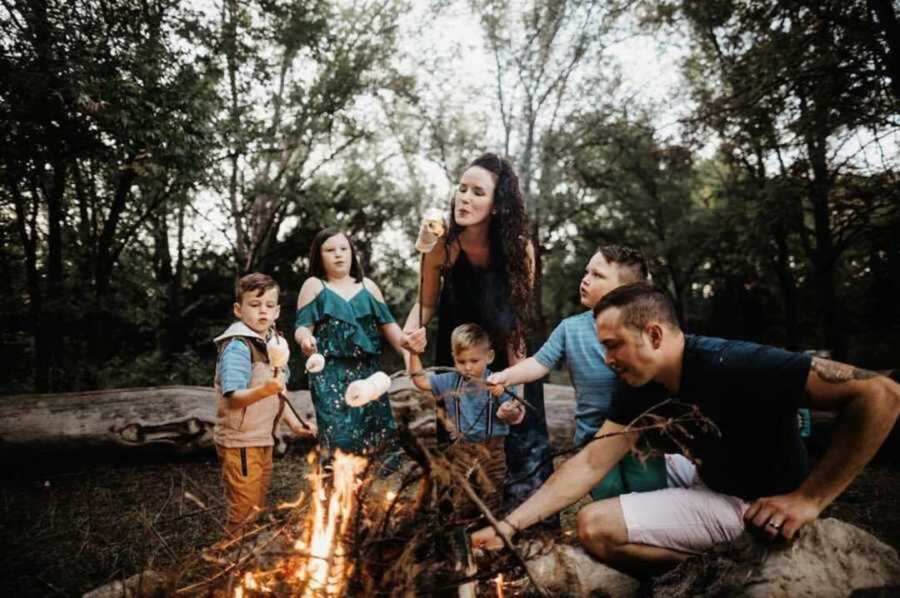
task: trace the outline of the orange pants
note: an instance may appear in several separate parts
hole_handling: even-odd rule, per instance
[[[272,456],[273,446],[236,448],[224,447],[217,445],[216,449],[222,466],[222,478],[226,503],[226,533],[230,536],[236,535],[242,527],[253,521],[265,507],[267,494],[271,484],[273,463]]]

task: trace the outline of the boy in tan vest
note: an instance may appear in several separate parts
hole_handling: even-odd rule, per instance
[[[218,397],[218,410],[214,433],[214,439],[222,467],[222,476],[227,507],[225,528],[229,537],[238,534],[243,526],[254,520],[266,503],[266,497],[271,481],[274,432],[282,413],[286,422],[298,435],[309,436],[310,430],[302,425],[290,409],[286,410],[278,395],[285,390],[288,369],[277,376],[268,362],[266,340],[279,315],[279,286],[275,280],[265,274],[253,273],[240,278],[236,286],[234,314],[240,321],[233,323],[225,332],[214,339],[219,353],[214,384]]]

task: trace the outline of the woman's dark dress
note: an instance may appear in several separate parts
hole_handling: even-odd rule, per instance
[[[505,273],[473,265],[461,248],[454,265],[444,269],[443,282],[438,308],[438,327],[435,364],[439,366],[453,366],[450,337],[454,327],[466,323],[476,323],[483,327],[490,335],[496,354],[491,370],[498,371],[508,367],[507,341],[515,325],[514,312],[508,302],[509,293]],[[503,506],[511,510],[528,498],[552,473],[553,469],[544,408],[542,381],[525,384],[525,399],[530,406],[522,423],[511,427],[506,442],[507,468],[507,483]]]

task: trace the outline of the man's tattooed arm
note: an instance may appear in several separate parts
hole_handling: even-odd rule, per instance
[[[830,383],[837,384],[847,382],[853,380],[864,380],[873,378],[880,375],[878,373],[837,362],[815,357],[813,357],[811,367],[823,381]]]

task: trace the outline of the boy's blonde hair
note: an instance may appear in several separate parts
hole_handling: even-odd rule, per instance
[[[273,288],[280,289],[279,284],[271,277],[265,274],[259,273],[251,273],[244,276],[237,281],[235,288],[235,302],[241,304],[245,293],[256,291],[256,296],[261,296],[266,292]]]
[[[490,337],[482,327],[473,323],[467,323],[456,327],[451,334],[451,351],[455,353],[473,348],[477,346],[483,346],[488,350],[492,349]]]

